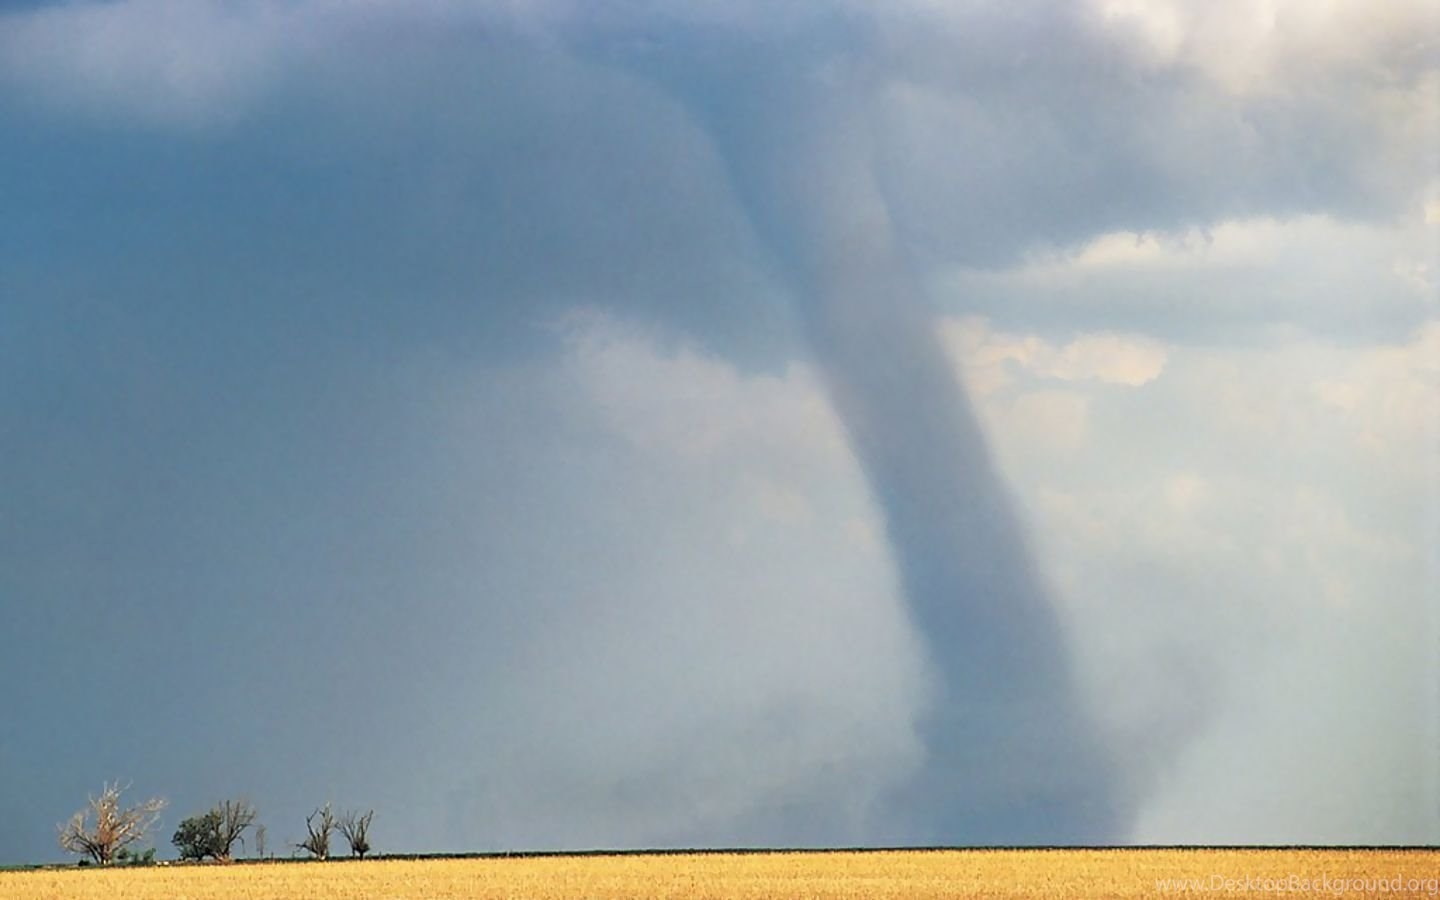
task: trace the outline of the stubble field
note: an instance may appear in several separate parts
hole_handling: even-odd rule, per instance
[[[1227,896],[1440,897],[1440,850],[1287,850],[1123,849],[1119,850],[1003,850],[654,854],[273,863],[108,869],[76,868],[0,872],[0,897],[15,900],[279,900],[310,898],[346,900],[432,900],[510,898],[612,900],[639,898],[1057,898],[1132,898],[1189,894]]]

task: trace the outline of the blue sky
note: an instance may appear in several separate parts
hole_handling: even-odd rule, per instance
[[[277,846],[322,802],[375,808],[378,850],[991,841],[1420,842],[1440,840],[1440,665],[1437,661],[1440,190],[1433,6],[1140,0],[1022,4],[712,3],[116,2],[0,5],[0,674],[14,689],[0,735],[0,862],[57,858],[52,827],[114,777],[172,800],[165,828],[222,796],[250,796]]]

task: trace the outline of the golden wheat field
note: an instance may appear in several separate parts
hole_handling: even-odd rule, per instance
[[[511,898],[609,900],[656,898],[1130,898],[1188,894],[1230,896],[1440,897],[1440,850],[1251,850],[1121,849],[1117,850],[984,850],[618,855],[279,863],[101,869],[74,868],[0,872],[0,897],[12,900],[282,900],[293,898],[335,898],[341,900],[449,900],[453,898]]]

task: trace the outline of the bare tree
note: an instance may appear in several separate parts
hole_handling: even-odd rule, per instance
[[[254,837],[255,853],[257,858],[264,858],[266,847],[266,838],[267,834],[265,825],[259,824],[254,827]]]
[[[324,807],[317,809],[306,817],[307,839],[296,846],[309,852],[316,858],[323,860],[328,858],[330,835],[335,829],[337,823],[328,803]]]
[[[89,796],[87,807],[75,813],[68,822],[57,825],[59,845],[68,852],[87,855],[97,863],[107,865],[112,862],[118,852],[144,837],[155,825],[166,804],[163,798],[155,798],[127,808],[121,805],[121,795],[129,786],[106,782],[99,797]]]
[[[257,814],[254,806],[243,800],[222,800],[205,813],[182,821],[172,840],[180,852],[182,859],[202,859],[208,856],[220,862],[230,862],[233,858],[234,847],[237,842],[244,846],[243,832],[253,824]]]
[[[257,814],[254,806],[243,800],[224,800],[213,806],[213,811],[219,815],[214,838],[214,854],[217,861],[228,862],[233,858],[233,847],[237,842],[244,846],[243,831],[253,825]]]
[[[365,855],[371,849],[368,840],[368,829],[374,813],[371,809],[362,815],[349,811],[345,812],[338,821],[338,829],[350,846],[352,856],[363,859]]]

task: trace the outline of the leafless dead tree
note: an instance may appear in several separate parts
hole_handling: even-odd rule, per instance
[[[371,849],[368,840],[368,829],[374,814],[372,809],[361,815],[351,811],[345,812],[338,821],[338,829],[350,846],[352,856],[363,859],[365,855]]]
[[[233,857],[233,847],[238,841],[243,847],[244,841],[242,835],[245,829],[252,826],[257,815],[255,807],[244,800],[224,800],[213,806],[213,812],[217,814],[216,828],[213,836],[215,860],[228,863]]]
[[[60,846],[68,852],[86,855],[102,866],[111,863],[117,852],[143,838],[155,825],[167,803],[158,797],[127,808],[121,805],[121,795],[129,786],[106,782],[99,797],[89,796],[87,807],[75,813],[68,822],[57,825]]]
[[[266,849],[266,828],[263,824],[255,825],[254,833],[255,854],[257,858],[264,858]]]
[[[296,846],[307,851],[317,858],[323,860],[328,858],[330,835],[335,829],[337,823],[328,803],[324,807],[317,809],[306,817],[307,839]]]

